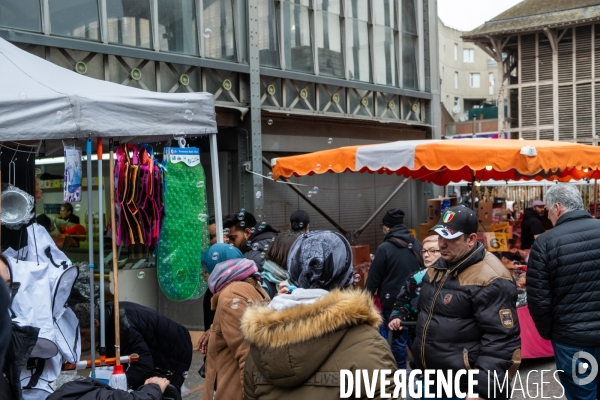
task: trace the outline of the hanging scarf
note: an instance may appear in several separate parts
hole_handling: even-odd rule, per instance
[[[212,293],[216,294],[222,290],[227,285],[232,282],[241,281],[249,277],[254,277],[260,280],[260,276],[258,273],[258,268],[254,261],[242,258],[238,259],[227,260],[216,265],[213,271],[210,275],[208,282],[209,288]]]

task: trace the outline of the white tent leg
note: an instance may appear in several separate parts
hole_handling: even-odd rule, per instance
[[[221,206],[220,177],[219,176],[218,151],[216,134],[210,134],[210,146],[211,164],[213,187],[213,194],[216,228],[216,233],[217,243],[223,243],[223,218]]]

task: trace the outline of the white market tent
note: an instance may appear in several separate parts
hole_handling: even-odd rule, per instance
[[[146,141],[152,141],[152,136],[163,137],[210,135],[212,175],[213,179],[215,212],[218,232],[222,232],[222,219],[216,137],[217,127],[213,94],[207,93],[184,93],[178,94],[158,93],[91,78],[63,68],[27,52],[0,38],[0,141],[68,139],[80,138],[109,137],[117,138],[144,137]]]
[[[19,140],[71,139],[69,138],[185,135],[216,134],[217,130],[213,95],[209,93],[188,93],[170,94],[153,92],[87,77],[61,67],[20,49],[0,38],[0,141]]]

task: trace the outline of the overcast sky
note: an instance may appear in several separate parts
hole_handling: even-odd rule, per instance
[[[438,14],[441,19],[447,26],[463,31],[469,31],[479,26],[517,4],[522,0],[438,0]]]

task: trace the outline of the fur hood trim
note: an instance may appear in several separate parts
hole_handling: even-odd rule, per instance
[[[261,348],[280,347],[312,340],[348,327],[363,324],[378,327],[382,320],[370,294],[362,291],[352,290],[341,291],[337,289],[322,297],[312,304],[301,305],[277,311],[260,304],[249,307],[242,318],[241,327],[244,336],[248,342]]]

